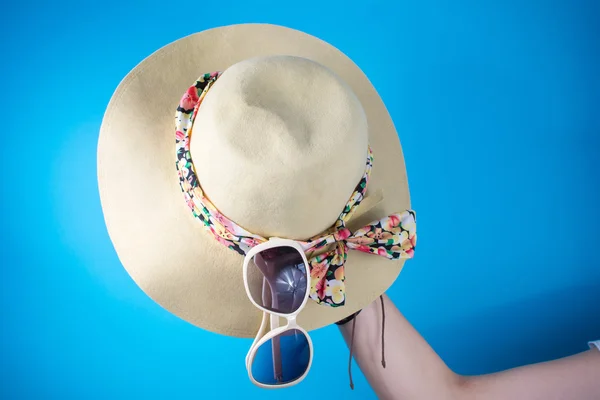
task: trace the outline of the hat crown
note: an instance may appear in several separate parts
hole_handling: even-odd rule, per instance
[[[288,56],[271,56],[254,58],[237,63],[227,69],[209,91],[198,111],[192,131],[190,150],[200,184],[207,196],[221,212],[239,225],[254,233],[267,237],[274,236],[301,239],[315,235],[330,227],[343,209],[365,170],[368,142],[367,118],[361,104],[348,85],[331,71],[320,64],[304,58]]]

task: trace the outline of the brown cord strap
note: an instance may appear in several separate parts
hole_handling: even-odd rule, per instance
[[[380,296],[381,303],[382,309],[382,360],[382,364],[383,368],[386,368],[385,353],[384,347],[385,345],[385,339],[384,335],[385,327],[385,310],[383,296]]]
[[[352,363],[353,347],[355,334],[356,320],[356,316],[360,313],[361,310],[335,323],[338,325],[343,325],[347,323],[352,319],[352,331],[350,345],[350,352],[348,368],[349,377],[351,390],[355,389],[354,388],[354,384],[352,378],[352,373],[351,369]],[[384,334],[385,330],[385,308],[384,303],[383,296],[380,296],[380,298],[382,309],[382,359],[381,361],[383,368],[386,368],[385,353],[385,338]]]
[[[356,320],[354,317],[353,322],[352,331],[350,347],[350,352],[348,369],[349,373],[350,387],[352,391],[354,389],[354,385],[353,383],[351,370],[352,362],[353,345],[354,339]]]

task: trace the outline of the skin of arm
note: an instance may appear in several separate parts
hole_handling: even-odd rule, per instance
[[[491,374],[476,376],[461,376],[452,371],[399,311],[387,296],[383,295],[385,310],[385,351],[386,369],[382,365],[381,333],[382,325],[382,311],[379,299],[362,310],[354,320],[339,327],[347,345],[351,344],[353,324],[355,329],[352,350],[355,360],[379,399],[442,400],[470,400],[474,399],[497,400],[538,400],[585,400],[600,399],[600,351],[593,349],[561,359],[519,367]]]

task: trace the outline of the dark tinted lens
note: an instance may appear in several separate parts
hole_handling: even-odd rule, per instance
[[[306,371],[308,367],[310,356],[310,351],[307,337],[300,331],[296,329],[292,329],[281,334],[266,342],[258,348],[253,360],[251,369],[253,378],[260,383],[270,385],[279,385],[291,382],[301,377]]]
[[[298,250],[288,246],[284,246],[266,250],[256,255],[249,265],[249,275],[257,275],[261,278],[258,282],[254,281],[249,285],[252,298],[258,304],[271,311],[287,314],[295,312],[301,305],[307,290],[307,276],[306,267]]]

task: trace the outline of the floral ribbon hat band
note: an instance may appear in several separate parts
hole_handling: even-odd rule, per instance
[[[413,258],[416,244],[416,216],[414,210],[407,210],[389,215],[352,232],[345,226],[365,197],[373,163],[373,156],[370,146],[367,152],[365,172],[333,226],[325,232],[305,240],[297,240],[307,255],[311,277],[310,298],[319,304],[335,307],[343,306],[346,301],[344,264],[347,258],[348,250],[356,250],[393,260]],[[180,185],[185,201],[196,219],[211,233],[215,240],[241,255],[245,255],[253,247],[269,239],[247,231],[223,215],[204,194],[197,177],[190,152],[190,133],[200,105],[212,86],[221,77],[221,72],[213,72],[202,76],[184,93],[176,110],[176,167]]]

